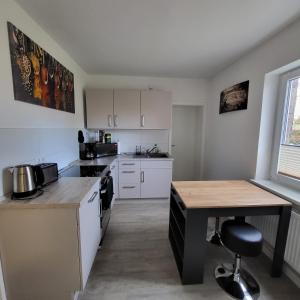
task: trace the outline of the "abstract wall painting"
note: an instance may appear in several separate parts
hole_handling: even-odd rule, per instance
[[[235,85],[222,91],[220,97],[220,103],[219,112],[220,114],[233,111],[239,110],[243,110],[247,109],[248,99],[249,84],[249,80]]]
[[[9,22],[7,23],[9,40],[13,82],[15,100],[21,101],[67,112],[75,113],[74,92],[74,78],[73,73],[68,70],[47,52],[33,41],[14,25]]]

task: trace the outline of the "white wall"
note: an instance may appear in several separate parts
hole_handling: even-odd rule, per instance
[[[300,21],[297,21],[281,32],[252,51],[212,79],[211,93],[209,98],[206,117],[205,162],[205,168],[204,175],[206,179],[226,179],[249,178],[255,177],[260,127],[260,123],[263,94],[265,74],[299,59],[300,57]],[[248,110],[227,113],[219,115],[219,108],[220,94],[223,89],[246,80],[250,80]],[[264,136],[267,142],[272,143],[272,132],[269,132],[268,136]],[[275,106],[277,100],[275,96],[273,99]],[[273,116],[269,116],[271,121]],[[261,139],[260,143],[265,143]],[[268,152],[264,155],[270,155]],[[271,112],[275,114],[275,110]]]
[[[7,167],[25,163],[34,164],[45,162],[54,162],[58,163],[58,167],[62,168],[79,157],[79,149],[77,139],[77,129],[67,128],[56,128],[27,129],[17,128],[15,129],[0,129],[0,134],[1,146],[0,153],[1,157],[0,162],[0,183],[0,195],[11,192],[12,188],[12,177]]]
[[[5,169],[8,166],[23,163],[36,163],[40,161],[58,161],[61,168],[78,157],[77,132],[76,128],[82,128],[84,124],[83,109],[83,89],[86,79],[86,75],[81,69],[59,45],[50,37],[14,2],[10,0],[1,0],[0,5],[0,38],[1,42],[0,53],[0,129],[0,196],[5,193],[10,191],[11,185],[8,174]],[[75,96],[75,114],[73,114],[14,100],[12,76],[7,27],[7,21],[10,21],[51,54],[74,74]]]
[[[82,70],[58,44],[44,31],[12,0],[0,0],[0,39],[1,43],[0,50],[0,149],[0,196],[5,193],[11,191],[11,182],[10,178],[5,167],[21,163],[35,163],[41,161],[58,161],[60,168],[78,157],[77,132],[76,128],[82,128],[84,124],[83,111],[83,89],[86,79],[86,75]],[[15,25],[58,60],[74,74],[75,96],[75,114],[68,113],[55,110],[14,100],[13,91],[12,75],[8,40],[7,21],[11,22]],[[1,270],[0,267],[0,299],[5,300]]]
[[[0,101],[1,105],[0,116],[0,128],[67,128],[75,128],[83,126],[83,107],[82,100],[83,88],[86,79],[86,75],[82,70],[58,44],[29,17],[16,3],[11,0],[0,0],[0,38],[1,42],[0,53]],[[7,21],[11,22],[20,29],[53,56],[66,67],[74,73],[75,97],[75,107],[76,113],[74,114],[59,111],[18,101],[14,101],[11,66],[7,28]]]

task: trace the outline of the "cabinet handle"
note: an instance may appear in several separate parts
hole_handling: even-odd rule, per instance
[[[127,166],[131,166],[136,164],[134,163],[122,163],[122,165]]]
[[[141,183],[144,183],[144,171],[141,171]]]
[[[135,173],[135,171],[122,171],[122,173],[128,174]]]
[[[121,188],[126,189],[132,189],[136,187],[134,186],[124,186]]]
[[[144,115],[141,115],[141,127],[144,127],[145,125],[145,119]]]
[[[92,203],[96,197],[98,193],[99,192],[94,192],[90,199],[89,198],[88,203]]]
[[[114,115],[114,127],[118,127],[118,116],[116,115]]]
[[[108,115],[108,127],[112,127],[112,115]]]

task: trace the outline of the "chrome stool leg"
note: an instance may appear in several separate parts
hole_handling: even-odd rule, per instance
[[[216,217],[215,227],[215,231],[213,236],[211,237],[210,242],[210,243],[220,246],[222,245],[221,240],[221,238],[219,230],[220,218],[218,217]]]
[[[241,255],[236,254],[235,258],[235,262],[232,268],[228,265],[219,265],[215,270],[215,277],[218,283],[223,290],[236,299],[243,300],[257,300],[260,294],[260,289],[258,284],[251,274],[241,268]]]

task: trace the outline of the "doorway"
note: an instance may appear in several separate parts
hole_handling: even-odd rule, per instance
[[[202,176],[202,167],[201,165],[203,148],[202,150],[203,128],[203,106],[197,106],[173,105],[172,112],[173,121],[172,124],[172,137],[171,141],[172,147],[172,156],[174,157],[173,170],[173,180],[200,180]]]

